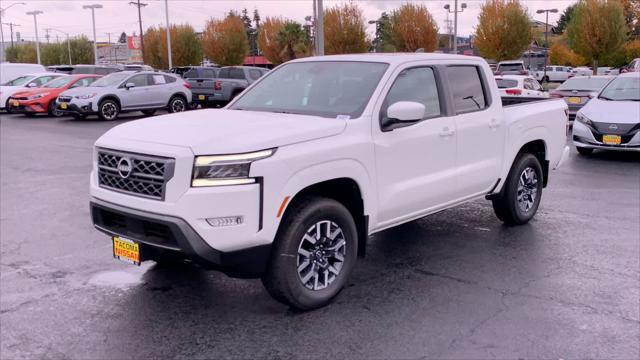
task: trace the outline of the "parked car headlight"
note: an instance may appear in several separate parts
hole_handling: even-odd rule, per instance
[[[238,185],[255,183],[255,179],[249,177],[250,167],[253,162],[270,157],[275,153],[276,149],[270,149],[249,153],[225,155],[199,156],[195,157],[192,182],[192,187],[216,186],[231,185]]]
[[[91,94],[78,95],[74,97],[77,99],[89,99],[94,97],[98,94],[94,93],[89,93]]]
[[[579,112],[576,116],[576,121],[577,121],[589,126],[593,126],[593,122],[581,113]]]
[[[50,94],[48,93],[42,93],[38,94],[30,96],[27,97],[27,100],[34,100],[39,99],[48,95]]]

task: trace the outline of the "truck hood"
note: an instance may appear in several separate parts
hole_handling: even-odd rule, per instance
[[[594,98],[588,102],[582,110],[582,112],[586,117],[595,122],[609,123],[628,124],[636,123],[640,122],[640,102],[636,101],[611,101]]]
[[[101,137],[96,143],[101,146],[117,146],[118,139],[140,142],[162,144],[190,148],[195,155],[241,153],[277,147],[337,135],[346,128],[346,120],[303,115],[233,110],[209,109],[152,117],[127,123],[113,128]]]

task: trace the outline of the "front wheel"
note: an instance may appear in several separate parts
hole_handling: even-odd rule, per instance
[[[188,109],[188,105],[186,101],[183,97],[179,96],[174,96],[170,101],[168,107],[168,111],[171,113],[183,112],[187,110]]]
[[[107,121],[115,120],[118,116],[120,109],[118,103],[110,99],[102,101],[99,105],[98,110],[98,115],[100,120]]]
[[[541,165],[538,159],[531,154],[520,154],[516,159],[508,176],[503,189],[499,196],[492,200],[494,210],[498,218],[508,225],[520,225],[525,224],[531,220],[535,215],[539,206],[542,194],[543,186],[543,174]]]
[[[55,101],[51,101],[48,106],[48,115],[54,117],[59,117],[63,116],[63,113],[59,110],[57,108]]]
[[[357,234],[355,222],[350,212],[340,203],[331,199],[315,197],[310,197],[292,204],[285,217],[276,237],[269,266],[262,278],[262,282],[270,294],[278,301],[302,310],[307,310],[324,306],[336,296],[346,283],[355,264],[357,256]]]

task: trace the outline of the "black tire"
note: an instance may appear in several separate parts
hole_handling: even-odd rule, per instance
[[[141,112],[146,116],[153,116],[156,112],[158,110],[154,109],[151,109],[147,110],[142,110]]]
[[[357,259],[357,232],[355,223],[351,214],[342,204],[332,199],[317,197],[309,197],[293,203],[288,210],[276,236],[268,269],[261,279],[267,290],[276,300],[301,310],[307,310],[324,306],[336,296],[346,283]],[[340,252],[341,262],[334,256],[329,260],[325,257],[321,265],[316,265],[315,259],[326,251]],[[323,235],[318,241],[315,235],[308,234],[318,232],[317,223],[320,223],[320,233],[329,233],[336,234],[338,229],[342,232],[332,238]],[[322,245],[327,246],[307,252],[308,257],[299,254],[299,248],[317,247]],[[305,239],[306,235],[316,239],[315,245]],[[297,268],[305,263],[308,265],[299,272]],[[302,280],[311,273],[311,277],[304,284]],[[331,250],[337,244],[343,244],[340,248]],[[324,288],[315,288],[319,285],[326,285]],[[313,273],[315,269],[319,270],[314,277]]]
[[[57,109],[56,101],[51,100],[48,106],[48,115],[54,117],[60,117],[64,115],[61,111]]]
[[[188,110],[189,106],[186,100],[183,96],[176,95],[170,99],[168,106],[168,112],[171,113],[183,112]]]
[[[7,114],[11,114],[14,112],[11,109],[10,102],[8,98],[5,104],[5,110]]]
[[[576,147],[577,150],[579,154],[584,156],[588,156],[594,153],[594,149],[590,148],[580,147]]]
[[[492,200],[494,211],[497,217],[507,225],[522,225],[527,223],[535,216],[541,200],[544,181],[542,167],[538,159],[533,154],[519,154],[512,167],[502,190],[500,194]],[[522,200],[518,199],[520,193]]]
[[[98,116],[100,120],[105,121],[111,121],[116,120],[119,114],[120,110],[119,104],[115,101],[111,99],[108,99],[101,101],[98,107]]]

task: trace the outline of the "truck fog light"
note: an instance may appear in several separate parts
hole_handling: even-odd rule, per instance
[[[241,225],[243,222],[243,217],[241,216],[232,216],[228,217],[210,218],[206,219],[206,220],[209,225],[213,227],[221,227],[234,226]]]

